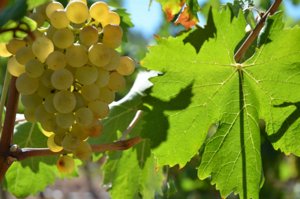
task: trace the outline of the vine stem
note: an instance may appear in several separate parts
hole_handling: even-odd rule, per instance
[[[66,153],[66,151],[54,152],[53,152],[47,148],[23,148],[15,151],[10,152],[10,157],[14,158],[17,160],[23,160],[27,158],[41,156],[46,156],[57,155]],[[95,152],[115,151],[120,150],[126,150],[142,141],[142,137],[135,137],[130,139],[118,141],[113,143],[106,144],[92,145],[92,151]]]
[[[2,116],[6,100],[9,87],[9,82],[10,84],[11,76],[7,69],[6,72],[4,81],[3,86],[3,87],[1,95],[0,104],[0,136],[1,136],[3,124],[2,120]]]
[[[12,77],[10,81],[9,94],[7,102],[5,118],[4,122],[3,129],[0,141],[0,182],[1,182],[5,174],[11,163],[8,160],[9,156],[10,146],[12,142],[14,129],[14,124],[16,116],[18,101],[19,94],[15,86],[16,81],[17,77]]]
[[[256,26],[249,35],[241,46],[236,53],[235,52],[234,58],[237,63],[239,63],[248,49],[258,36],[262,28],[263,28],[267,18],[269,15],[273,15],[275,13],[282,1],[283,0],[275,0],[274,2],[268,10],[262,17]]]

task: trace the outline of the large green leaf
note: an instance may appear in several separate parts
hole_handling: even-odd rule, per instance
[[[224,10],[220,13],[213,11],[213,18],[206,28],[207,32],[203,31],[200,35],[208,40],[201,46],[200,52],[187,42],[188,33],[175,38],[161,39],[157,46],[151,47],[142,64],[149,69],[162,71],[163,75],[153,79],[154,86],[152,92],[154,108],[157,101],[164,101],[166,105],[157,108],[156,112],[161,113],[165,119],[162,123],[157,120],[151,130],[145,129],[143,134],[151,139],[154,153],[160,165],[184,165],[197,153],[201,146],[205,143],[201,163],[197,171],[200,179],[211,177],[211,181],[221,192],[221,196],[226,196],[233,192],[239,194],[241,198],[258,198],[263,177],[262,170],[260,148],[260,119],[264,119],[267,126],[267,132],[276,149],[279,148],[285,152],[299,154],[299,139],[294,138],[299,132],[299,104],[300,60],[300,29],[296,27],[292,29],[282,30],[281,16],[277,15],[267,22],[273,23],[268,38],[264,37],[265,40],[252,58],[245,63],[239,64],[234,61],[234,53],[244,37],[246,22],[241,13],[235,18],[230,10]],[[160,131],[153,131],[161,125],[167,127],[163,138]],[[211,27],[215,28],[213,38],[211,38]],[[183,109],[182,105],[188,102],[187,107]],[[200,36],[199,40],[204,40]]]
[[[150,199],[154,198],[155,194],[162,194],[161,189],[163,180],[162,169],[156,166],[156,162],[153,156],[154,155],[150,155],[150,147],[147,141],[144,141],[135,147],[125,151],[121,152],[117,152],[110,155],[109,159],[104,168],[105,180],[106,183],[111,183],[112,187],[110,191],[112,198],[132,199],[139,198]]]
[[[25,197],[36,193],[40,191],[44,190],[47,185],[54,183],[59,174],[55,164],[57,157],[55,156],[47,156],[43,157],[39,157],[31,158],[24,160],[20,162],[14,162],[7,172],[5,178],[5,183],[7,187],[8,191],[17,197]],[[18,144],[21,147],[45,147],[47,138],[43,135],[39,127],[36,125],[32,127],[32,123],[24,123],[17,126],[15,130],[14,139],[14,143]]]

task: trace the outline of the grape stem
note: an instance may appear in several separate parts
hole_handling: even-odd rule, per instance
[[[10,152],[9,156],[14,158],[19,161],[27,158],[41,156],[46,156],[64,154],[68,152],[64,151],[56,152],[51,152],[49,148],[24,148],[13,151]],[[142,141],[142,137],[135,137],[130,139],[119,141],[113,143],[105,144],[93,145],[91,146],[94,153],[95,152],[116,151],[120,150],[124,150],[128,149]]]
[[[244,42],[237,51],[234,56],[235,61],[238,63],[241,61],[244,55],[248,49],[252,44],[258,36],[266,21],[267,17],[274,14],[277,10],[282,1],[283,0],[275,0],[274,2],[268,10],[262,17],[256,26],[249,35]]]
[[[8,161],[9,156],[10,146],[12,142],[14,129],[14,126],[16,115],[18,104],[18,100],[19,94],[15,86],[16,81],[16,77],[12,77],[10,83],[8,100],[7,101],[6,111],[4,123],[0,141],[0,182],[1,182],[5,174],[11,163],[12,162]]]

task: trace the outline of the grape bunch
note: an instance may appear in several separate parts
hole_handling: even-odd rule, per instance
[[[89,8],[85,0],[71,0],[65,8],[61,3],[53,1],[37,8],[29,16],[37,22],[38,28],[25,39],[13,39],[5,46],[12,55],[8,62],[8,70],[12,75],[17,77],[16,87],[21,96],[21,101],[25,108],[24,113],[26,120],[33,122],[39,122],[48,138],[47,144],[50,150],[57,152],[64,150],[66,154],[73,154],[73,156],[82,160],[88,160],[92,152],[91,146],[86,142],[87,138],[100,135],[103,128],[101,120],[109,114],[109,104],[114,101],[116,91],[124,89],[126,82],[124,76],[132,74],[135,68],[135,63],[130,57],[121,55],[116,49],[121,45],[123,33],[120,23],[120,16],[115,12],[111,11],[108,5],[104,2],[95,2]],[[57,164],[60,171],[70,171],[63,168],[63,165],[73,165],[69,157],[61,156]]]

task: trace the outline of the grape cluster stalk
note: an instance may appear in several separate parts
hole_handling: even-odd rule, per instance
[[[109,115],[109,104],[115,100],[115,93],[125,88],[126,84],[125,76],[132,74],[135,68],[135,61],[127,56],[122,56],[117,50],[122,42],[123,32],[120,26],[120,16],[115,12],[110,10],[109,6],[104,2],[95,2],[89,8],[85,0],[72,0],[64,7],[61,3],[54,1],[38,7],[32,12],[30,17],[36,21],[38,26],[31,36],[23,39],[15,38],[5,45],[9,57],[7,68],[10,74],[16,77],[16,87],[21,96],[21,102],[24,106],[24,115],[27,121],[40,123],[44,134],[48,137],[47,145],[51,151],[56,152],[64,151],[57,162],[58,169],[62,172],[71,172],[74,166],[73,157],[86,161],[90,159],[93,150],[87,141],[88,137],[100,136],[103,130],[101,120]]]

